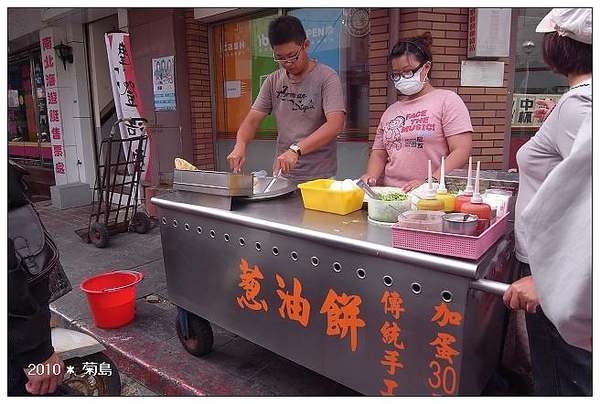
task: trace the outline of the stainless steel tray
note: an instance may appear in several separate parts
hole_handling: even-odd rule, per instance
[[[246,174],[234,174],[226,172],[199,170],[195,171],[174,169],[174,174],[173,189],[178,190],[225,196],[253,196],[253,176]]]
[[[276,198],[288,194],[296,190],[297,186],[290,180],[280,176],[273,184],[268,192],[264,192],[264,191],[273,177],[263,177],[261,178],[257,178],[253,188],[253,194],[249,196],[240,197],[240,199],[255,201]]]

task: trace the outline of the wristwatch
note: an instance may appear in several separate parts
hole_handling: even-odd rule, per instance
[[[292,143],[294,144],[290,145],[289,149],[296,153],[299,157],[302,155],[301,149],[297,143]]]

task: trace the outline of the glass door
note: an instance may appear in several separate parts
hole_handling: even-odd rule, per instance
[[[514,89],[512,101],[511,130],[511,136],[508,169],[517,168],[516,153],[519,148],[534,135],[541,124],[541,122],[533,118],[533,111],[536,107],[535,100],[547,98],[557,101],[563,93],[568,90],[568,83],[566,78],[551,71],[544,61],[541,52],[541,47],[544,33],[534,32],[541,19],[552,9],[548,8],[516,8],[517,17],[515,53],[515,60]]]

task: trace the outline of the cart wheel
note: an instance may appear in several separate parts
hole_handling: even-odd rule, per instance
[[[211,351],[213,343],[213,334],[211,325],[207,320],[188,312],[187,315],[188,338],[185,337],[178,315],[176,318],[176,328],[179,339],[185,349],[194,356],[201,357],[207,354]]]
[[[95,246],[99,248],[103,248],[108,245],[109,237],[109,233],[108,228],[99,222],[96,222],[90,225],[89,232],[89,236],[90,240]]]
[[[148,215],[146,213],[142,212],[137,212],[134,214],[132,226],[135,231],[140,234],[144,234],[147,233],[150,227],[150,219]]]

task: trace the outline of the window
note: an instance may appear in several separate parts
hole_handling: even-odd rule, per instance
[[[339,136],[339,140],[358,141],[368,141],[368,101],[369,91],[368,48],[370,25],[370,9],[314,8],[288,10],[288,13],[297,17],[302,21],[310,42],[309,57],[314,58],[336,70],[340,76],[344,90],[347,111],[345,132]],[[270,13],[244,19],[221,23],[212,27],[214,71],[216,94],[216,126],[218,139],[234,139],[238,128],[257,96],[262,83],[268,74],[280,67],[274,60],[271,47],[268,40],[268,24],[277,14]],[[275,121],[272,116],[268,116],[259,127],[256,137],[260,139],[276,139]]]
[[[9,153],[10,157],[32,159],[41,161],[45,158],[51,161],[49,130],[45,93],[44,79],[41,62],[41,52],[37,49],[9,56],[8,73],[8,133]]]
[[[515,64],[514,89],[512,103],[511,128],[511,142],[509,160],[509,168],[516,168],[516,150],[534,135],[541,123],[533,118],[533,111],[536,107],[535,99],[548,98],[557,101],[564,92],[568,90],[568,83],[566,78],[551,71],[545,63],[541,54],[541,46],[544,34],[535,32],[536,27],[543,17],[549,12],[551,8],[520,8],[513,10],[517,15],[515,54]]]
[[[513,102],[512,127],[521,128],[537,128],[542,123],[532,120],[532,107],[534,99],[543,98],[557,99],[569,88],[566,78],[552,72],[545,63],[541,54],[541,46],[544,34],[535,32],[537,25],[550,9],[526,8],[528,9],[517,9],[518,18],[517,33],[517,42],[515,48],[515,76]]]

